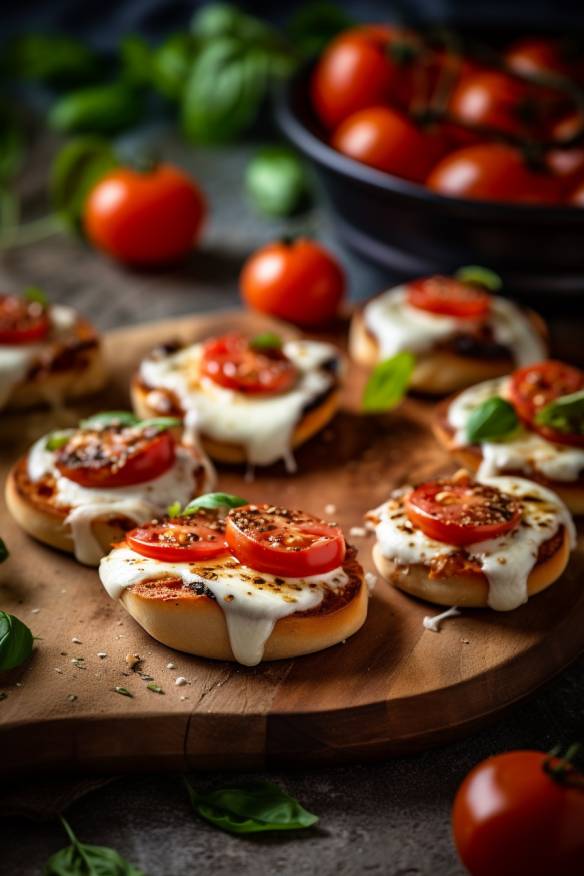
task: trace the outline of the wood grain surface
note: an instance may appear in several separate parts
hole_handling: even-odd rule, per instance
[[[0,568],[0,606],[24,620],[39,638],[33,657],[26,665],[3,676],[0,727],[6,770],[77,769],[104,771],[173,768],[251,768],[297,762],[314,764],[366,759],[412,751],[450,740],[472,730],[552,677],[584,649],[583,553],[581,544],[567,572],[552,588],[511,614],[471,611],[445,624],[439,635],[423,629],[422,619],[440,609],[418,602],[378,580],[365,626],[351,640],[319,654],[250,668],[204,660],[173,651],[152,640],[102,589],[96,571],[80,566],[73,559],[34,542],[14,525],[1,502],[0,531],[11,549],[11,559]],[[346,531],[361,525],[363,512],[383,501],[394,486],[452,470],[449,460],[436,445],[427,426],[432,404],[410,398],[398,411],[382,416],[362,416],[357,409],[365,375],[353,367],[349,368],[343,408],[331,426],[298,452],[299,473],[290,477],[280,465],[257,471],[254,481],[246,481],[242,469],[224,467],[219,473],[220,488],[260,501],[275,501],[326,516],[325,505],[336,505],[334,517]],[[113,377],[104,395],[68,412],[0,415],[0,479],[35,437],[95,410],[128,405],[127,382],[141,356],[156,344],[176,338],[195,339],[237,326],[254,333],[274,324],[260,317],[230,311],[110,332],[105,342]],[[371,571],[372,537],[348,537],[359,547],[362,564]],[[129,669],[125,656],[137,653],[142,658],[137,671]],[[147,689],[149,676],[165,691],[162,695]],[[132,699],[114,692],[117,685],[132,691]],[[177,676],[186,677],[188,685],[175,686]]]

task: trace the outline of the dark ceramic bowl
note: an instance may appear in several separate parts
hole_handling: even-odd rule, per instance
[[[577,293],[584,289],[584,209],[560,206],[514,205],[446,197],[433,193],[423,186],[371,168],[341,154],[328,145],[310,106],[308,88],[311,69],[305,68],[289,81],[278,96],[277,115],[280,126],[291,142],[314,163],[331,210],[336,231],[343,242],[368,260],[378,263],[404,279],[429,273],[450,272],[464,264],[482,264],[500,272],[509,288],[521,294]]]

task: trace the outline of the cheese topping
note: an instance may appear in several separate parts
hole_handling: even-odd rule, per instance
[[[506,611],[514,609],[528,600],[527,579],[537,560],[539,547],[556,534],[560,526],[565,526],[572,547],[575,546],[576,535],[572,519],[566,507],[553,492],[522,478],[508,477],[481,478],[482,483],[495,487],[521,501],[523,514],[521,523],[517,529],[498,538],[479,542],[461,548],[431,539],[409,521],[403,503],[403,498],[410,488],[406,488],[393,493],[389,501],[371,513],[379,522],[376,526],[377,541],[382,555],[400,565],[429,564],[433,558],[446,556],[461,552],[478,563],[489,584],[488,605],[495,610]]]
[[[364,309],[363,316],[366,327],[374,336],[379,346],[379,359],[383,360],[403,351],[418,353],[429,352],[438,345],[465,331],[465,325],[470,332],[475,325],[474,321],[428,312],[410,305],[407,300],[407,287],[403,285],[387,291],[369,302]],[[521,310],[509,300],[492,295],[490,313],[486,323],[492,328],[495,340],[509,350],[518,366],[527,365],[545,358],[546,352],[543,342]]]
[[[77,317],[75,310],[69,307],[58,305],[52,305],[49,310],[52,329],[48,338],[38,343],[17,345],[8,345],[0,344],[0,409],[7,403],[15,386],[25,378],[31,367],[42,353],[50,344],[63,339],[68,335],[75,324]]]
[[[103,550],[94,533],[92,525],[96,520],[124,516],[139,525],[160,514],[165,513],[168,506],[176,501],[185,506],[198,492],[200,469],[204,469],[204,481],[199,492],[207,492],[214,484],[214,474],[208,463],[187,447],[177,446],[174,466],[155,479],[131,486],[100,488],[86,488],[63,476],[55,466],[55,452],[46,449],[47,435],[33,445],[26,460],[29,479],[35,483],[47,474],[55,478],[55,490],[52,500],[57,507],[70,509],[65,522],[71,529],[76,559],[86,565],[97,565],[103,555]]]
[[[507,471],[519,471],[529,474],[538,473],[551,480],[566,482],[578,480],[584,472],[584,449],[553,443],[521,426],[511,437],[495,441],[486,441],[481,443],[482,460],[478,473],[480,480]],[[466,390],[458,395],[449,406],[447,416],[449,425],[455,430],[454,439],[457,447],[468,446],[467,427],[469,419],[474,410],[489,398],[495,396],[507,397],[508,377],[483,382]]]
[[[321,366],[331,361],[339,362],[339,354],[335,347],[326,343],[302,340],[284,343],[283,351],[297,367],[300,373],[297,383],[292,389],[279,395],[264,397],[246,395],[223,387],[199,373],[202,344],[195,344],[161,359],[151,358],[141,362],[140,377],[148,387],[168,389],[173,392],[187,415],[190,427],[213,439],[244,446],[249,464],[267,465],[284,458],[289,470],[295,470],[291,449],[292,434],[302,415],[304,408],[328,390],[336,381],[336,376]]]
[[[145,557],[125,546],[120,546],[100,561],[99,574],[106,591],[114,599],[120,598],[125,589],[143,581],[154,580],[167,576],[181,579],[184,585],[204,585],[213,595],[224,613],[231,647],[235,659],[242,664],[255,667],[262,660],[265,646],[277,621],[292,614],[317,608],[328,590],[342,590],[349,582],[349,578],[341,567],[327,573],[303,578],[284,578],[257,571],[241,564],[232,556],[221,557],[214,560],[197,563],[168,563]]]

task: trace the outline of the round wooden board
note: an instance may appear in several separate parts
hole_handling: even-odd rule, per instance
[[[95,571],[32,541],[13,524],[1,503],[0,531],[11,549],[11,560],[0,568],[0,606],[25,620],[40,638],[33,658],[24,667],[3,675],[1,690],[8,696],[0,702],[1,735],[7,770],[76,769],[107,771],[170,768],[251,768],[289,763],[317,764],[388,756],[446,742],[478,726],[552,677],[584,648],[584,604],[582,544],[561,581],[514,613],[466,611],[436,634],[423,629],[422,619],[438,610],[407,597],[379,580],[364,628],[344,644],[312,656],[250,668],[202,660],[169,650],[150,639],[102,589]],[[432,404],[410,399],[397,412],[380,417],[358,415],[358,403],[365,375],[350,368],[342,412],[325,432],[297,454],[299,472],[291,477],[279,466],[257,473],[249,483],[240,469],[220,470],[220,488],[259,500],[276,501],[326,516],[325,505],[335,505],[334,517],[348,532],[397,485],[451,470],[451,463],[435,443],[427,427]],[[269,320],[247,314],[228,313],[118,330],[107,337],[107,350],[114,375],[105,395],[68,415],[74,421],[80,413],[126,405],[128,378],[141,356],[156,344],[176,337],[195,339],[236,325],[253,333],[274,325]],[[64,422],[67,415],[35,412],[25,416],[2,415],[0,429],[0,477],[33,439]],[[365,568],[371,570],[371,536],[353,538]],[[127,668],[126,654],[140,654],[142,675]],[[149,690],[144,674],[163,688],[164,695]],[[132,699],[114,692],[116,685],[132,691]],[[175,686],[176,676],[186,677],[189,685]]]

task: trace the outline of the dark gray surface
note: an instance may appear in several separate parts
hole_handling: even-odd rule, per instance
[[[192,818],[178,776],[127,776],[89,794],[69,807],[67,815],[80,837],[88,842],[113,846],[152,876],[184,876],[195,873],[301,876],[305,874],[378,873],[387,876],[457,876],[463,873],[450,840],[449,814],[454,791],[468,770],[480,759],[498,751],[519,747],[549,748],[558,741],[567,742],[583,736],[584,660],[580,660],[537,697],[516,707],[486,731],[461,743],[415,757],[373,765],[271,775],[321,818],[319,829],[302,835],[248,839],[229,837]],[[243,200],[241,176],[247,148],[195,153],[175,143],[167,147],[166,156],[191,168],[206,189],[211,203],[211,218],[199,252],[180,270],[146,274],[129,272],[105,260],[77,242],[60,237],[0,256],[0,281],[3,289],[15,289],[33,283],[43,285],[54,300],[72,301],[104,328],[230,305],[237,302],[236,280],[243,259],[255,246],[283,232],[308,226],[328,240],[327,218],[318,211],[289,225],[258,218]],[[0,873],[27,876],[40,873],[47,857],[66,842],[57,821],[34,822],[21,818],[4,819]],[[342,252],[354,298],[377,292],[386,278]],[[583,354],[581,325],[567,317],[554,323],[561,351]],[[41,146],[23,181],[30,201],[38,201],[38,188],[45,175],[47,144]],[[53,789],[34,784],[20,791],[30,807],[35,801],[50,800]],[[196,780],[209,786],[227,782],[230,777],[203,775]],[[64,793],[65,781],[55,781],[54,798]]]

